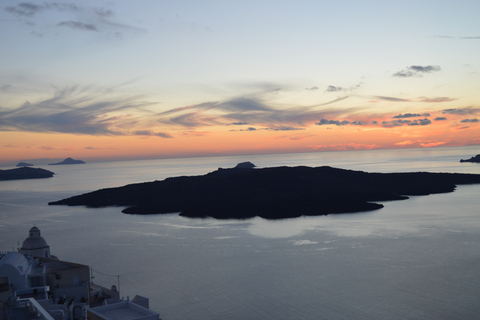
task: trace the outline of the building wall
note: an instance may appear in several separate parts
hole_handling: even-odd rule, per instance
[[[10,265],[6,264],[0,266],[0,275],[3,277],[7,277],[9,281],[10,286],[13,287],[14,290],[19,289],[25,288],[28,286],[27,283],[27,275],[25,274],[20,273],[16,268]]]
[[[68,299],[75,298],[75,301],[80,301],[82,298],[86,300],[88,299],[89,285],[90,275],[88,266],[84,266],[71,269],[58,271],[53,272],[48,274],[47,278],[47,282],[51,289],[52,294],[54,299],[60,298],[65,295]]]

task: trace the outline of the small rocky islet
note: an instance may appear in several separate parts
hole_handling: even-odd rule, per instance
[[[461,163],[466,162],[480,163],[480,154],[477,154],[477,155],[465,160],[463,159],[460,160]]]
[[[73,159],[69,157],[58,163],[51,163],[48,165],[67,165],[80,164],[84,164],[86,163],[82,160],[79,160]]]
[[[473,184],[480,183],[480,174],[440,173],[415,172],[409,173],[373,173],[335,168],[327,166],[317,167],[285,167],[257,168],[249,162],[240,164],[234,168],[217,170],[201,176],[188,176],[172,177],[165,180],[132,184],[120,187],[103,189],[61,200],[48,203],[52,205],[86,206],[94,208],[112,206],[127,207],[121,212],[131,214],[153,214],[176,213],[186,217],[212,217],[218,219],[245,219],[258,216],[267,219],[280,219],[297,217],[359,212],[380,209],[384,205],[374,202],[408,199],[408,195],[426,195],[440,193],[453,192],[458,184]]]

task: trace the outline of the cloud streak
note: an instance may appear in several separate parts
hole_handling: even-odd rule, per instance
[[[125,99],[98,100],[104,96],[100,93],[96,94],[82,92],[78,87],[72,87],[57,91],[52,98],[32,103],[28,102],[14,109],[0,110],[0,131],[53,132],[92,135],[146,135],[167,138],[172,137],[164,132],[156,132],[141,129],[131,130],[146,125],[152,125],[147,122],[148,117],[142,117],[131,113],[138,114],[148,112],[143,108],[149,104],[136,102],[135,99]]]
[[[53,11],[57,13],[58,21],[53,24],[60,28],[66,28],[84,31],[89,31],[104,32],[109,35],[113,35],[117,38],[122,38],[125,31],[132,31],[136,33],[144,30],[128,25],[110,20],[114,17],[114,12],[108,8],[100,7],[96,7],[78,6],[72,3],[45,2],[40,4],[29,2],[22,2],[12,6],[5,7],[5,11],[13,15],[22,23],[32,27],[36,26],[37,23],[41,24],[42,20],[36,18],[41,14]],[[33,30],[31,34],[41,37],[44,34]],[[41,25],[39,30],[46,30]]]
[[[91,24],[84,23],[79,21],[65,21],[58,23],[57,26],[62,26],[69,27],[75,29],[87,30],[92,31],[98,31],[97,27],[95,25]]]
[[[397,77],[422,77],[424,73],[428,73],[437,72],[441,70],[440,66],[428,65],[426,66],[412,65],[404,69],[393,74],[392,76]]]

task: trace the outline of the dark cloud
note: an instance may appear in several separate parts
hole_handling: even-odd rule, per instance
[[[423,119],[409,120],[407,120],[401,119],[389,121],[384,121],[380,124],[384,127],[388,128],[401,126],[405,125],[412,126],[416,126],[418,125],[423,126],[431,124],[430,120],[426,118]]]
[[[419,119],[415,120],[407,125],[411,126],[415,126],[418,125],[423,126],[431,124],[431,121],[429,119],[425,118],[426,119]]]
[[[329,85],[326,89],[325,91],[328,92],[333,92],[344,91],[344,88],[337,86],[335,86]]]
[[[345,120],[342,121],[336,120],[320,119],[320,121],[315,123],[317,125],[335,125],[340,126],[350,124],[350,122]]]
[[[427,73],[429,73],[433,71],[440,71],[440,67],[438,66],[431,66],[433,65],[425,66],[419,66],[413,65],[409,67],[408,68],[408,69],[416,72]]]
[[[449,114],[468,115],[472,115],[477,114],[480,112],[480,108],[474,107],[469,107],[465,108],[461,108],[461,109],[456,108],[444,109],[442,112],[442,114]]]
[[[320,119],[320,121],[315,123],[317,125],[334,125],[338,126],[349,125],[365,125],[365,123],[361,121],[355,121],[351,122],[346,120],[341,121],[337,120]]]
[[[248,125],[248,123],[244,122],[235,122],[227,124],[228,125]]]
[[[230,130],[231,131],[241,131],[239,132],[248,131],[253,131],[262,130],[266,130],[266,128],[258,129],[254,127],[249,127],[246,129]]]
[[[389,128],[393,127],[402,126],[405,124],[409,124],[413,122],[410,120],[403,120],[399,119],[401,120],[386,121],[382,121],[381,125],[384,127]]]
[[[46,10],[67,11],[71,11],[75,12],[83,10],[76,5],[71,3],[46,2],[42,4],[38,4],[29,2],[22,2],[14,6],[10,6],[5,8],[6,11],[11,13],[19,17],[32,17],[38,13]]]
[[[17,108],[0,110],[0,131],[52,132],[94,135],[131,135],[130,129],[151,124],[150,114],[144,108],[148,103],[139,103],[132,99],[105,99],[103,93],[88,93],[76,87],[71,87],[61,90],[57,90],[52,98],[32,103],[26,102]],[[150,132],[150,134],[162,137],[171,137],[167,134]],[[133,110],[137,115],[132,115]]]
[[[392,76],[397,77],[422,77],[423,74],[426,73],[436,72],[441,70],[440,66],[435,66],[431,65],[425,66],[412,65],[404,69],[393,74]]]
[[[94,10],[95,14],[102,18],[104,18],[109,17],[113,15],[113,11],[108,9],[102,8],[95,8]]]
[[[307,91],[315,91],[319,89],[318,87],[314,86],[315,87],[305,88]]]
[[[438,121],[443,121],[448,119],[445,117],[437,117],[433,120]]]
[[[276,131],[292,131],[301,130],[305,130],[305,128],[294,127],[288,126],[280,126],[278,127],[272,127],[267,129],[267,130]]]
[[[350,86],[351,87],[345,87],[329,85],[326,89],[325,92],[350,92],[355,90],[356,89],[360,88],[363,84],[363,82],[359,82],[358,84]]]
[[[19,16],[31,17],[35,15],[36,13],[44,10],[44,6],[43,5],[39,5],[32,3],[31,3],[24,2],[20,3],[15,6],[10,6],[5,8],[6,11],[16,15]]]
[[[459,37],[462,39],[473,39],[477,40],[480,39],[480,36],[465,36],[463,37]]]
[[[146,136],[156,136],[164,138],[172,138],[172,136],[170,134],[162,132],[156,132],[149,130],[138,130],[132,132],[133,135]]]
[[[40,4],[29,2],[22,2],[14,6],[5,7],[6,11],[16,16],[20,22],[32,27],[37,23],[41,24],[45,22],[41,20],[35,20],[37,14],[41,12],[55,11],[63,13],[59,22],[55,20],[56,25],[60,27],[68,27],[73,29],[91,31],[101,31],[103,28],[108,35],[117,38],[122,38],[126,31],[132,33],[144,32],[144,30],[130,25],[110,20],[114,15],[113,11],[107,8],[101,7],[84,7],[71,3],[47,2]],[[33,30],[32,34],[41,38],[44,34]]]
[[[473,119],[464,119],[460,121],[463,123],[476,123],[480,121],[476,118],[471,118]]]
[[[64,26],[69,27],[75,29],[79,29],[93,31],[98,31],[97,27],[93,24],[88,24],[78,21],[64,21],[59,23],[58,22],[57,26]]]
[[[422,117],[420,116],[427,117],[431,115],[428,113],[421,114],[415,113],[407,113],[405,114],[401,114],[393,116],[392,118],[396,119],[407,118],[418,117]]]

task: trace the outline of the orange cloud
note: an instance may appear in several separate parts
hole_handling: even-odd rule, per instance
[[[420,143],[420,146],[425,147],[432,147],[439,146],[447,143],[445,142],[430,142],[428,143]]]

